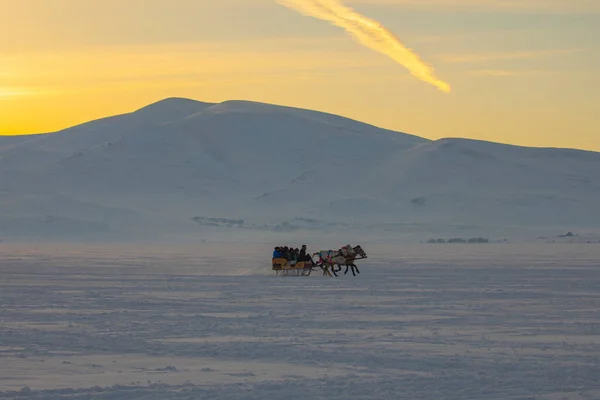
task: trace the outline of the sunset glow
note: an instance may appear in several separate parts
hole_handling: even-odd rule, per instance
[[[600,83],[596,72],[600,64],[599,3],[581,0],[378,0],[332,1],[225,0],[214,2],[191,0],[89,0],[0,0],[0,134],[46,133],[105,116],[129,112],[166,97],[184,97],[210,102],[243,99],[328,111],[379,126],[430,138],[463,137],[534,146],[573,147],[600,151],[600,122],[597,117],[597,93]],[[334,8],[315,7],[326,3]]]

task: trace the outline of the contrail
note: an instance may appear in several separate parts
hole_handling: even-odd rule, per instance
[[[416,77],[439,88],[440,90],[448,93],[451,89],[450,85],[435,76],[433,68],[426,64],[417,54],[407,47],[391,32],[376,21],[362,15],[345,5],[339,0],[275,0],[280,4],[306,15],[327,21],[346,30],[355,40],[367,47],[386,55],[405,67]]]

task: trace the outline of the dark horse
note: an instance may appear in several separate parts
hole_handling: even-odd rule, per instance
[[[347,250],[344,255],[342,252],[338,252],[339,256],[332,258],[332,266],[331,270],[336,277],[339,276],[336,274],[342,270],[342,265],[346,267],[344,274],[345,276],[351,269],[353,276],[361,273],[355,263],[353,262],[357,259],[362,259],[367,258],[367,255],[360,245],[351,248],[351,252],[348,245],[344,250]]]

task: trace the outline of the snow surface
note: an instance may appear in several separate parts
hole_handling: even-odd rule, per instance
[[[225,237],[294,233],[305,235],[321,232],[352,234],[356,237],[408,237],[418,241],[434,235],[503,236],[526,236],[557,235],[568,231],[599,233],[600,175],[600,153],[563,149],[536,149],[454,138],[433,141],[387,130],[326,113],[245,101],[229,101],[217,104],[181,99],[166,99],[128,114],[105,118],[51,134],[24,139],[0,137],[0,235],[8,240],[61,238],[71,240],[179,239],[209,232]],[[220,230],[209,224],[199,225],[193,219],[244,219],[243,227]]]
[[[284,399],[561,400],[590,400],[600,398],[600,249],[597,245],[569,244],[434,246],[412,245],[400,246],[372,245],[365,248],[370,257],[360,262],[361,276],[286,278],[270,276],[270,245],[232,245],[164,246],[16,245],[3,243],[0,266],[0,398],[8,400],[243,399]]]

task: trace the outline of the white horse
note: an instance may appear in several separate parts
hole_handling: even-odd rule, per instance
[[[314,254],[319,256],[319,260],[318,264],[323,270],[323,274],[331,276],[331,271],[337,277],[337,272],[341,271],[342,266],[346,266],[345,274],[347,274],[350,269],[355,277],[356,273],[360,274],[358,267],[353,263],[358,257],[363,258],[367,258],[367,256],[363,249],[359,246],[352,247],[348,245],[337,251],[333,250],[324,250]]]

